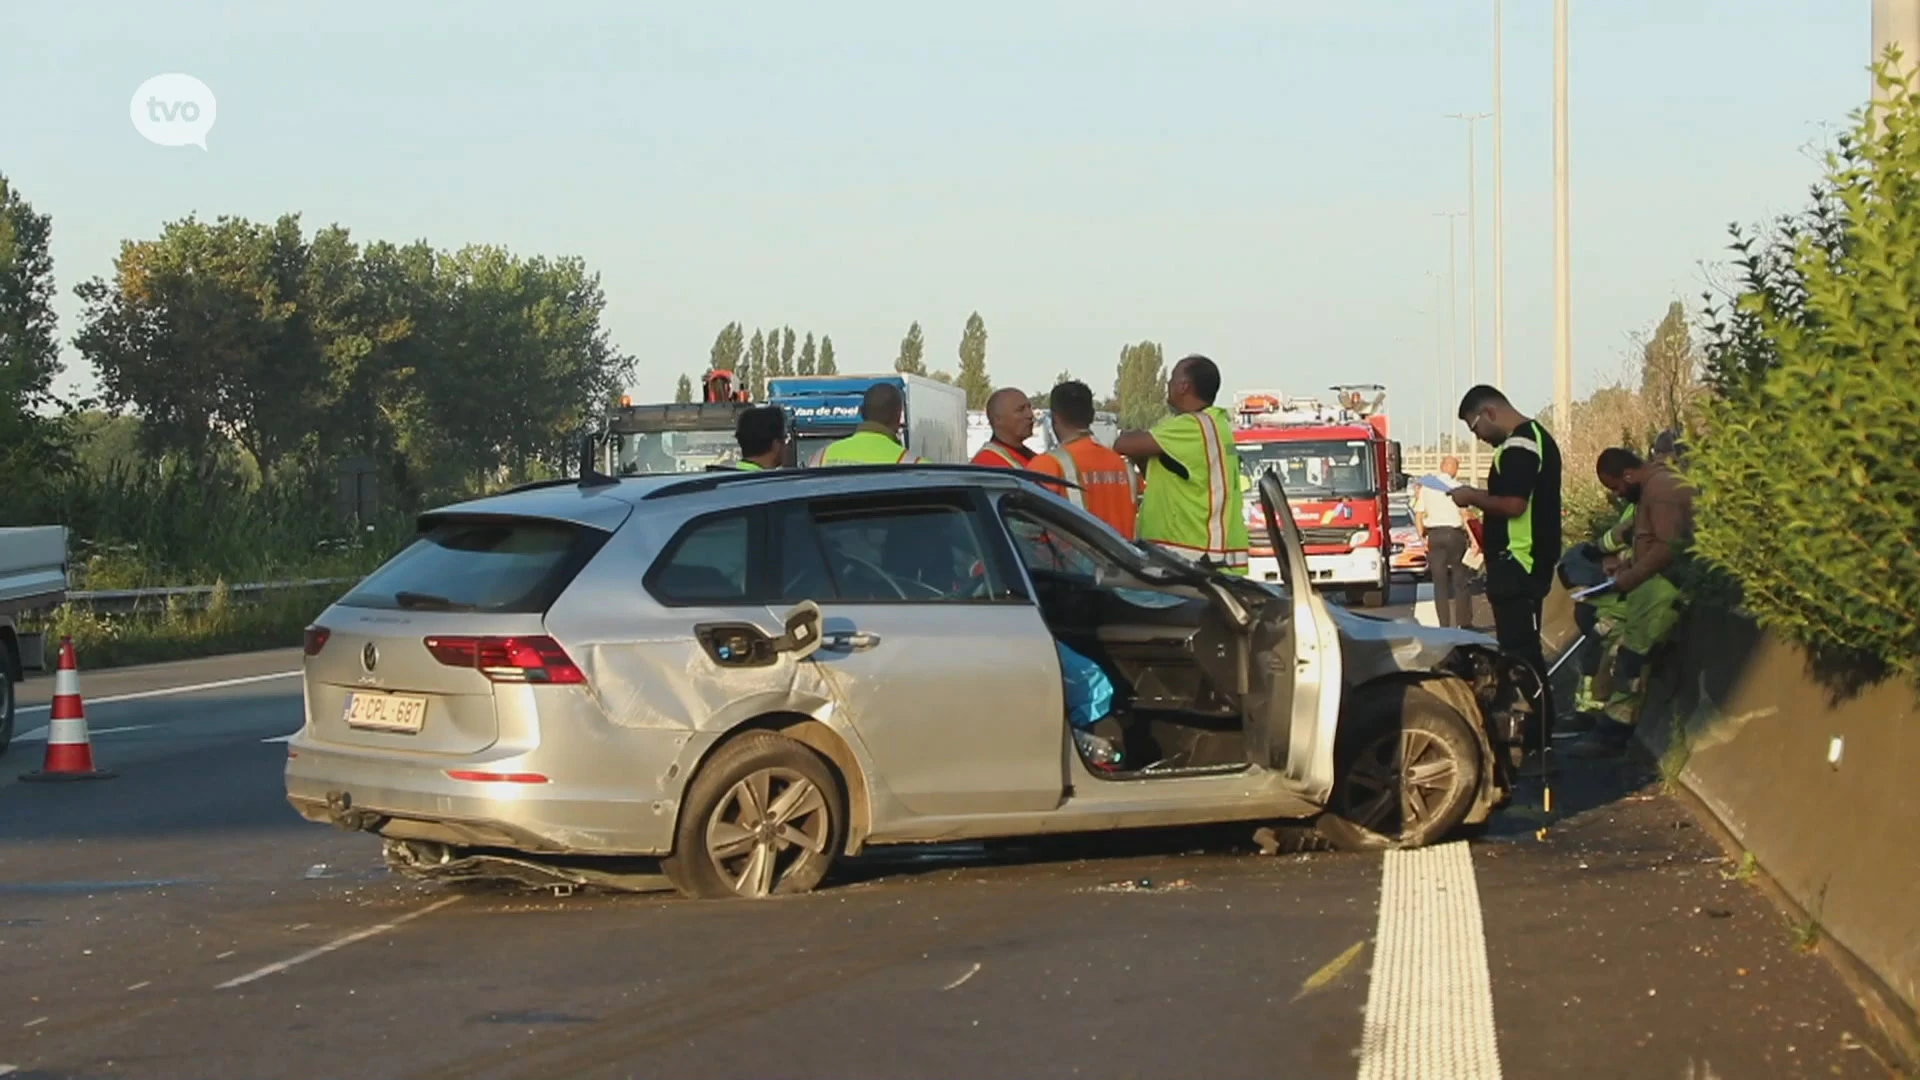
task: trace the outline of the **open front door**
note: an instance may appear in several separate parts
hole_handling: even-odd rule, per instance
[[[1324,601],[1310,583],[1303,547],[1280,479],[1270,468],[1258,480],[1258,492],[1267,531],[1284,579],[1275,586],[1286,600],[1265,605],[1253,630],[1249,658],[1246,743],[1251,763],[1280,771],[1311,799],[1324,800],[1330,795],[1334,780],[1334,743],[1341,701],[1342,669],[1338,632]]]

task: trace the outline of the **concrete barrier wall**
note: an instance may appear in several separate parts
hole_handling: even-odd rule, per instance
[[[1849,691],[1816,674],[1803,651],[1766,633],[1741,614],[1700,606],[1690,611],[1676,633],[1672,650],[1655,669],[1640,727],[1640,739],[1662,760],[1663,770],[1698,797],[1827,937],[1846,949],[1885,984],[1910,1012],[1920,1008],[1920,695],[1901,680]]]

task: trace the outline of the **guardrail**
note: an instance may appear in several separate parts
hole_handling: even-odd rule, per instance
[[[163,607],[171,601],[193,608],[205,607],[219,587],[214,585],[181,586],[114,590],[79,590],[66,592],[65,603],[107,613],[127,613],[149,608]],[[359,577],[335,577],[234,584],[225,587],[230,599],[242,602],[256,602],[277,591],[357,584]]]

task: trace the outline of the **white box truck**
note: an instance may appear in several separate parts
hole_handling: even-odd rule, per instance
[[[932,463],[954,464],[968,461],[966,391],[956,386],[923,376],[890,372],[876,375],[785,376],[767,379],[767,402],[781,407],[787,413],[790,433],[789,463],[803,466],[829,443],[852,434],[860,422],[859,411],[863,394],[876,383],[891,383],[900,388],[905,406],[899,437],[906,449]]]

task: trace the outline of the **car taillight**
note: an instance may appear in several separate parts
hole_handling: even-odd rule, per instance
[[[329,639],[331,630],[323,626],[314,625],[306,628],[304,633],[303,648],[304,654],[310,657],[319,654]]]
[[[548,637],[464,637],[435,636],[424,639],[425,648],[445,666],[477,669],[491,681],[506,683],[581,684],[585,682],[584,675],[556,641]]]

